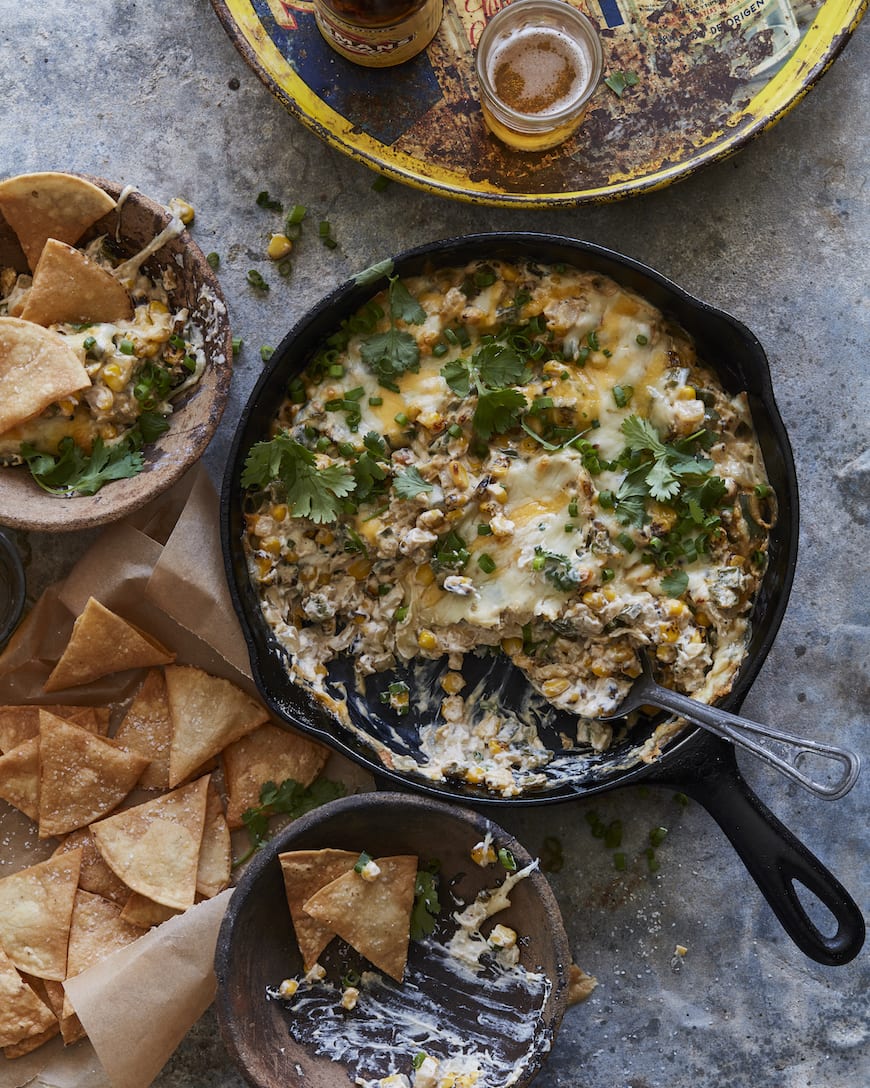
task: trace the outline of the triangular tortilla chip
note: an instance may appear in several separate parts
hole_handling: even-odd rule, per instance
[[[184,910],[194,904],[199,855],[205,821],[208,775],[172,792],[93,824],[91,828],[95,841],[107,864],[131,889],[166,906]]]
[[[9,751],[25,741],[39,735],[39,711],[42,709],[100,735],[105,735],[108,729],[110,712],[109,708],[101,707],[62,705],[14,705],[0,707],[0,753]]]
[[[0,880],[0,943],[13,963],[21,970],[45,979],[62,980],[66,975],[67,949],[71,917],[81,861],[81,851],[72,851],[29,867]]]
[[[40,1047],[58,1034],[60,1026],[55,1018],[54,1024],[44,1031],[28,1037],[18,1043],[3,1048],[4,1057],[11,1060],[25,1056]]]
[[[49,980],[42,980],[45,991],[44,997],[58,1020],[65,1047],[85,1037],[86,1033],[77,1016],[70,1001],[66,995],[63,983]],[[43,996],[37,988],[39,996]]]
[[[51,237],[46,242],[33,275],[32,285],[20,317],[45,327],[57,323],[117,322],[132,319],[133,308],[129,293],[110,272],[80,251]]]
[[[13,963],[0,946],[0,1046],[5,1047],[14,1045],[29,1037],[48,1031],[56,1021],[53,1011],[37,996],[32,987],[21,977]]]
[[[160,924],[179,913],[177,909],[160,904],[138,893],[133,892],[121,910],[121,919],[127,924],[142,930],[146,930]]]
[[[53,857],[80,848],[82,853],[79,877],[79,888],[112,900],[122,906],[131,895],[130,890],[105,863],[93,839],[90,828],[83,827],[66,836],[54,852]]]
[[[352,869],[322,888],[303,904],[303,908],[311,917],[329,927],[373,964],[398,981],[403,977],[410,934],[410,918],[413,905],[418,860],[416,856],[403,855],[375,859],[381,871],[376,879],[368,881]]]
[[[210,898],[220,893],[229,885],[232,865],[231,839],[220,796],[210,780],[207,796],[205,822],[198,863],[196,882],[196,891],[199,896]]]
[[[335,930],[313,918],[303,910],[303,904],[318,891],[341,875],[352,870],[359,857],[359,853],[333,849],[322,849],[285,852],[278,855],[283,874],[286,896],[304,967],[307,972],[316,963],[322,951],[336,935]]]
[[[181,782],[208,759],[267,720],[268,714],[264,707],[231,682],[190,666],[170,666],[165,672],[172,727],[170,758],[170,787]]]
[[[130,669],[165,664],[174,660],[175,656],[156,640],[91,597],[75,622],[67,647],[44,685],[44,691],[54,691],[87,683],[109,674]]]
[[[267,781],[279,783],[292,778],[306,788],[313,782],[325,765],[329,754],[327,749],[299,735],[271,724],[266,724],[230,745],[223,752],[223,758],[227,796],[227,820],[231,829],[243,826],[242,815],[246,810],[259,804],[261,786]]]
[[[130,792],[148,763],[147,758],[118,748],[112,741],[92,734],[45,711],[40,711],[39,769],[39,837],[43,838],[65,834],[84,826],[113,810]]]
[[[39,819],[39,737],[33,737],[0,757],[0,797],[18,809],[36,823]]]
[[[60,335],[53,331],[15,317],[1,316],[0,321],[0,434],[39,414],[50,405],[70,394],[89,387],[91,382],[79,357]]]
[[[67,978],[72,978],[120,948],[124,947],[141,936],[141,930],[124,922],[121,917],[122,910],[118,905],[95,894],[80,890],[76,893],[71,922],[67,968]],[[64,1015],[70,1015],[74,1010],[67,998],[64,1007]]]
[[[0,210],[9,225],[18,237],[31,269],[35,269],[47,238],[54,238],[70,244],[76,243],[86,230],[115,207],[116,203],[106,192],[82,178],[59,172],[43,172],[11,177],[0,183]]]
[[[171,722],[163,670],[151,668],[117,730],[114,739],[121,747],[147,757],[150,761],[137,784],[141,789],[167,789],[169,785],[169,758],[171,735]]]

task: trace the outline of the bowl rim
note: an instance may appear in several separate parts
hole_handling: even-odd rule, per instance
[[[214,337],[214,345],[225,356],[221,365],[214,367],[207,422],[188,434],[189,456],[164,458],[159,473],[140,474],[133,478],[142,481],[154,476],[153,485],[129,495],[129,478],[108,482],[93,496],[52,496],[41,492],[35,482],[27,493],[38,506],[38,513],[22,514],[10,505],[0,509],[0,524],[19,530],[65,532],[98,527],[120,519],[137,510],[163,493],[181,478],[201,457],[216,431],[228,402],[233,368],[232,335],[228,308],[218,278],[198,245],[185,228],[174,238],[167,239],[164,246],[174,243],[191,259],[190,272],[196,272],[198,282],[211,293],[217,306],[212,309],[219,323],[225,325],[224,334]],[[137,204],[152,214],[158,226],[155,236],[170,223],[172,216],[168,208],[134,187],[122,203],[97,222],[95,228],[114,215],[121,224],[126,203]],[[99,187],[117,202],[127,187],[103,177],[71,171],[60,171],[83,179]],[[198,385],[192,388],[176,411],[177,415],[197,395],[202,386]],[[160,449],[160,439],[144,448],[147,460],[149,450]],[[21,466],[0,466],[0,473],[9,468],[26,470]],[[164,251],[162,246],[148,260],[155,260]]]
[[[493,257],[498,248],[521,247],[517,255],[528,257],[539,247],[563,247],[580,259],[588,257],[608,267],[595,269],[638,291],[669,316],[686,312],[729,331],[743,344],[757,388],[750,398],[754,418],[757,410],[770,428],[770,444],[780,461],[782,488],[777,535],[778,568],[775,587],[770,564],[761,587],[772,586],[761,609],[761,590],[752,615],[762,612],[763,630],[742,663],[731,692],[718,705],[737,711],[769,653],[784,616],[796,566],[799,534],[799,503],[793,451],[774,396],[769,362],[760,341],[746,325],[721,308],[705,302],[658,271],[637,260],[603,245],[563,235],[538,232],[499,231],[448,237],[419,245],[369,267],[326,294],[291,327],[258,379],[240,415],[227,458],[220,496],[220,531],[229,591],[248,649],[253,677],[261,696],[281,720],[330,746],[397,788],[469,804],[518,806],[559,802],[604,791],[648,777],[660,766],[702,754],[709,735],[700,727],[688,726],[668,742],[659,761],[612,769],[599,780],[507,797],[481,792],[466,792],[458,783],[436,783],[380,765],[373,747],[366,755],[324,724],[313,724],[311,714],[325,722],[326,711],[309,705],[298,707],[307,694],[287,678],[287,686],[296,691],[295,715],[288,714],[287,703],[270,690],[263,665],[277,654],[262,643],[264,635],[239,583],[235,553],[238,543],[233,536],[234,496],[251,419],[290,347],[337,306],[339,319],[362,301],[356,297],[363,291],[370,297],[385,284],[389,273],[415,274],[402,268],[429,260],[444,263],[459,251],[471,249],[480,257]],[[300,371],[310,355],[307,351],[300,354]],[[637,278],[643,282],[643,288],[633,287]]]
[[[240,1044],[245,1032],[235,1019],[228,994],[228,980],[237,936],[256,941],[257,936],[244,929],[239,916],[258,884],[276,862],[278,854],[292,847],[293,842],[337,818],[349,817],[363,809],[384,809],[384,819],[398,811],[413,809],[434,821],[439,819],[466,823],[482,840],[488,830],[514,854],[522,868],[534,859],[528,850],[512,833],[501,827],[490,817],[465,806],[407,792],[377,790],[353,794],[328,802],[294,820],[274,835],[249,862],[235,888],[221,923],[215,946],[214,967],[218,985],[215,1000],[215,1008],[220,1034],[229,1055],[248,1081],[259,1088],[275,1088],[274,1084],[255,1079],[243,1057]],[[547,998],[552,1007],[546,1027],[547,1046],[538,1041],[529,1048],[534,1050],[521,1084],[532,1078],[544,1062],[557,1035],[568,1001],[568,973],[572,955],[560,907],[546,875],[538,866],[526,878],[539,902],[541,914],[546,916],[559,973]]]

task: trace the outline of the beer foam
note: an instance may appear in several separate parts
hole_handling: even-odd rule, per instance
[[[543,26],[521,26],[507,31],[495,45],[487,66],[489,78],[502,102],[516,112],[544,116],[556,114],[571,106],[586,90],[590,76],[590,65],[581,45],[558,28]]]

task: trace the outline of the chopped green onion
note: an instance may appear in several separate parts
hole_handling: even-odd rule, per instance
[[[628,552],[633,552],[636,546],[634,541],[630,535],[622,531],[617,537],[617,541],[624,550]]]
[[[459,424],[453,423],[448,428],[448,432],[451,437],[458,438],[462,436],[463,432],[462,428]]]
[[[613,397],[617,407],[622,408],[626,406],[630,401],[634,392],[634,388],[630,385],[615,385],[612,390]]]
[[[615,571],[611,568],[603,568],[601,572],[602,584],[612,580],[615,576]]]
[[[232,337],[232,351],[234,356],[238,355],[243,345],[243,341],[241,337]]]
[[[575,518],[578,516],[578,504],[576,500],[572,500],[569,504],[568,508],[568,512],[570,517]]]
[[[292,271],[292,262],[288,259],[284,259],[278,263],[277,268],[279,275],[285,278],[289,277]]]
[[[258,290],[265,292],[269,290],[269,285],[260,273],[260,272],[255,269],[251,269],[247,273],[246,279],[249,284]]]
[[[489,524],[484,523],[480,523],[477,527],[477,536],[485,536],[492,535],[492,530]]]
[[[118,346],[121,353],[127,355],[133,355],[134,351],[134,345],[132,341],[126,339],[122,339]]]
[[[376,407],[383,405],[383,398],[380,396],[370,396],[368,399],[369,406]]]
[[[335,364],[328,367],[328,375],[331,377],[338,378],[343,377],[345,372],[344,367],[340,364]]]
[[[96,339],[92,336],[87,336],[83,342],[83,349],[87,352],[94,348],[96,344]]]
[[[438,357],[443,357],[449,350],[448,346],[442,343],[438,343],[432,348],[432,352],[433,356]]]
[[[358,874],[362,873],[363,869],[372,861],[372,857],[365,852],[361,852],[360,856],[354,866],[354,871]]]
[[[604,836],[604,846],[610,849],[614,849],[620,846],[622,841],[623,828],[621,820],[615,819],[608,824]]]
[[[269,361],[274,353],[274,348],[267,345],[263,345],[260,349],[260,354],[263,361],[265,362]]]
[[[486,573],[493,573],[496,568],[496,563],[488,553],[482,553],[478,558],[478,567]]]
[[[398,412],[394,417],[394,421],[401,426],[405,426],[409,423],[409,419],[406,413],[402,412]]]
[[[636,337],[636,343],[640,346],[644,346],[649,343],[647,335],[642,334],[638,334]]]
[[[511,851],[503,847],[497,851],[498,860],[506,871],[512,872],[517,870],[518,866],[515,858]]]
[[[218,269],[220,262],[220,255],[216,252],[210,252],[206,258],[208,265],[214,270]]]
[[[406,619],[409,610],[408,606],[402,605],[397,608],[394,613],[394,619],[398,622],[402,622]]]
[[[625,871],[626,867],[626,854],[623,852],[616,852],[613,856],[614,866],[617,871]]]
[[[655,848],[661,845],[668,833],[668,829],[663,826],[659,826],[650,830],[649,837],[650,845]]]
[[[256,198],[256,204],[260,207],[268,210],[280,212],[283,210],[282,204],[277,200],[270,198],[268,191],[261,191]]]

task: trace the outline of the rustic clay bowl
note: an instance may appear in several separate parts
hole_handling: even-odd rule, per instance
[[[40,490],[26,467],[0,467],[0,524],[28,530],[65,531],[84,529],[116,520],[134,511],[167,489],[201,456],[216,429],[226,402],[232,370],[232,340],[227,311],[218,282],[200,249],[186,231],[164,244],[143,266],[151,274],[168,265],[176,274],[178,285],[170,295],[172,305],[190,307],[192,322],[202,330],[207,365],[199,383],[176,403],[169,430],[154,443],[144,448],[145,468],[138,476],[107,483],[93,496],[57,497]],[[125,199],[119,211],[113,210],[86,233],[85,240],[105,233],[116,239],[126,257],[137,253],[171,221],[167,209],[136,191]],[[0,215],[0,265],[11,265],[21,272],[28,271],[18,241]],[[117,200],[121,185],[95,177],[87,178]]]
[[[227,1050],[249,1083],[259,1088],[285,1088],[289,1084],[304,1084],[309,1088],[346,1088],[360,1072],[355,1062],[335,1060],[290,1037],[291,1014],[281,1001],[267,999],[266,987],[277,987],[284,978],[302,975],[302,965],[288,910],[278,854],[287,850],[333,847],[378,856],[413,852],[424,862],[439,860],[441,913],[435,939],[445,941],[454,928],[450,913],[459,909],[454,897],[468,904],[482,888],[495,888],[507,874],[498,863],[482,869],[470,859],[470,849],[490,831],[496,846],[510,849],[521,867],[531,860],[526,850],[488,818],[461,807],[400,793],[367,793],[334,801],[296,820],[261,850],[244,874],[233,895],[219,933],[215,962],[218,983],[217,1016]],[[545,877],[537,870],[511,889],[511,906],[491,919],[513,927],[523,936],[521,962],[531,971],[542,971],[551,982],[550,991],[537,1007],[514,1010],[525,1024],[539,1019],[531,1041],[519,1042],[490,1024],[493,1047],[508,1063],[501,1083],[528,1084],[550,1049],[566,1005],[569,949],[559,909]],[[472,980],[469,993],[452,992],[440,1006],[444,1025],[451,1024],[463,1040],[492,1014],[493,997],[482,980],[478,989]],[[411,968],[420,967],[435,991],[437,966],[425,943],[411,942],[404,988],[414,995],[407,982]],[[339,977],[347,948],[335,940],[320,957],[330,976]],[[383,1023],[383,1043],[390,1052],[390,1022]],[[413,1053],[397,1056],[408,1063],[408,1074]]]

